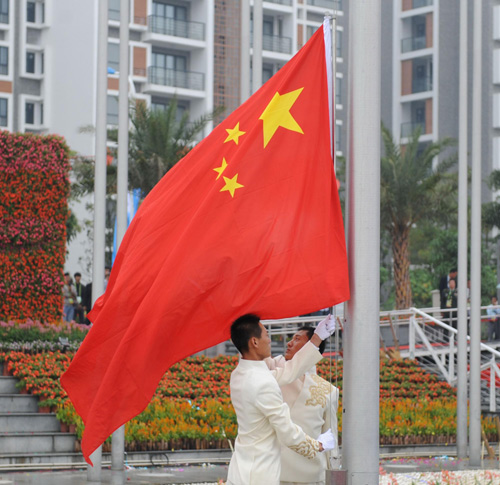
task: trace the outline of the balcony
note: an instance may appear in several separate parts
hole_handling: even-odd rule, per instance
[[[264,0],[270,3],[273,3],[287,6],[291,6],[292,4],[292,0]]]
[[[417,93],[425,92],[428,91],[432,91],[433,87],[432,81],[432,77],[430,76],[426,76],[428,77],[418,78],[413,78],[412,83],[412,94]]]
[[[187,89],[200,91],[204,91],[204,74],[202,73],[186,71],[180,71],[152,66],[148,67],[148,81],[150,84]]]
[[[426,36],[422,36],[420,37],[413,37],[402,39],[401,44],[401,49],[403,53],[424,49],[427,47]]]
[[[148,17],[148,30],[153,33],[202,41],[205,40],[205,23],[186,21],[152,15]]]
[[[265,50],[270,51],[287,54],[291,54],[291,49],[292,39],[288,37],[268,35],[263,35],[262,47],[264,51]]]
[[[420,135],[425,134],[426,129],[425,128],[425,122],[406,122],[401,124],[401,137],[403,138],[407,138],[411,136],[413,136],[412,135],[416,129],[420,127]]]
[[[342,10],[342,0],[307,0],[307,4],[313,6],[328,9],[338,10]]]

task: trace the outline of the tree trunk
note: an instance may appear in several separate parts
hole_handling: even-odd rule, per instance
[[[393,266],[395,287],[396,301],[396,309],[405,309],[411,307],[412,298],[409,268],[410,264],[409,255],[409,243],[410,227],[400,227],[393,230],[392,235]]]

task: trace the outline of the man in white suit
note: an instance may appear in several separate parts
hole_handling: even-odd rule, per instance
[[[328,382],[317,375],[315,366],[312,366],[305,374],[289,384],[281,386],[284,402],[289,406],[292,421],[301,427],[309,435],[316,436],[331,428],[337,445],[338,441],[337,410],[338,406],[339,390]],[[281,453],[281,470],[280,485],[325,485],[325,471],[330,468],[330,456],[338,457],[338,446],[335,446],[334,450],[316,455],[312,460],[308,460],[291,452],[287,447],[282,446]],[[266,359],[266,363],[271,370],[285,367],[309,341],[314,335],[314,327],[306,326],[299,329],[288,343],[286,351],[284,356],[280,355],[272,359]],[[325,346],[324,340],[319,347],[319,352],[323,353]]]
[[[334,332],[334,321],[328,318],[319,324],[313,337],[289,363],[270,371],[264,360],[271,355],[271,342],[266,330],[257,315],[245,315],[234,321],[231,327],[231,340],[242,355],[237,367],[232,373],[230,382],[231,398],[238,419],[238,435],[235,442],[235,450],[229,466],[227,485],[278,485],[280,478],[280,442],[297,454],[312,459],[322,452],[333,449],[335,445],[334,438],[330,430],[315,439],[306,434],[301,428],[292,422],[288,406],[284,403],[279,386],[292,382],[322,358],[318,348],[321,342]]]

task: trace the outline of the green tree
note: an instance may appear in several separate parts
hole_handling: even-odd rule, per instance
[[[448,172],[457,159],[455,155],[438,162],[437,157],[454,142],[448,138],[426,144],[420,142],[420,127],[413,133],[406,145],[400,146],[394,140],[389,130],[382,124],[382,136],[385,152],[381,160],[381,227],[390,234],[397,309],[408,308],[412,303],[412,297],[410,275],[410,235],[412,228],[421,221],[443,221],[456,210],[456,176]]]
[[[129,188],[139,188],[143,197],[147,195],[165,174],[171,168],[188,153],[195,143],[197,135],[204,129],[208,122],[223,111],[223,107],[218,108],[211,113],[203,116],[193,122],[189,122],[189,114],[185,111],[180,120],[176,120],[177,112],[177,103],[175,98],[165,110],[151,110],[142,102],[137,103],[132,112],[131,122],[132,126],[129,143]]]

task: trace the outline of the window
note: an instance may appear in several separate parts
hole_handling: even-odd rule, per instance
[[[27,22],[31,22],[32,23],[36,22],[36,2],[28,1],[27,4],[27,14],[26,18]]]
[[[114,20],[119,21],[120,19],[120,6],[121,0],[109,0],[108,9],[109,20]]]
[[[262,83],[266,83],[273,75],[273,67],[270,65],[264,65],[262,69]]]
[[[338,30],[336,32],[336,55],[338,58],[342,58],[342,32]]]
[[[8,100],[4,98],[0,98],[0,126],[6,127],[8,123]]]
[[[26,72],[29,73],[35,73],[35,53],[31,52],[27,52],[26,55]]]
[[[108,96],[107,99],[107,124],[112,125],[118,125],[118,98],[115,96]]]
[[[25,124],[34,124],[34,113],[35,107],[34,103],[28,102],[25,105]]]
[[[170,5],[158,2],[153,2],[153,15],[157,17],[168,18],[178,20],[187,21],[187,8],[184,6]]]
[[[170,102],[169,100],[161,99],[156,99],[152,101],[151,107],[153,111],[165,111],[168,109]],[[176,114],[175,118],[176,122],[180,122],[183,117],[188,111],[188,105],[182,104],[177,103],[176,110]]]
[[[0,0],[0,23],[3,23],[8,24],[9,22],[9,0]]]
[[[342,78],[336,77],[335,84],[335,104],[337,105],[341,105],[342,103],[341,90],[342,92]]]
[[[274,25],[273,20],[268,18],[264,18],[263,23],[263,27],[262,25],[263,31],[263,35],[266,35],[273,36],[274,32]]]
[[[186,71],[187,67],[187,58],[184,56],[168,54],[158,53],[153,53],[152,56],[153,66],[160,69],[165,69],[179,71]]]
[[[120,45],[116,43],[108,43],[108,66],[116,71],[119,71]]]
[[[40,103],[39,108],[40,106],[40,124],[43,125],[44,121],[44,107],[43,103]]]
[[[337,124],[335,126],[335,149],[336,151],[340,151],[341,149],[341,125]]]
[[[0,75],[8,75],[8,48],[6,47],[0,47]]]

